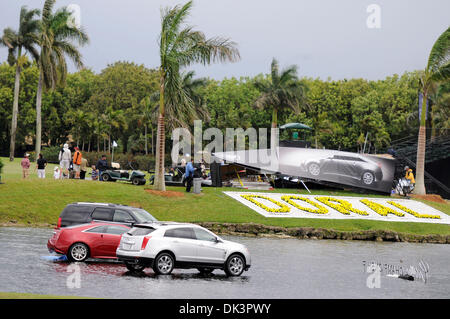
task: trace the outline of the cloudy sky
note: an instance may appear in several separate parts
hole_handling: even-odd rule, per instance
[[[229,38],[238,43],[242,61],[231,64],[218,64],[205,67],[198,65],[192,66],[198,75],[219,79],[226,77],[252,76],[269,72],[272,57],[277,58],[282,67],[294,64],[298,65],[300,76],[338,79],[351,78],[381,79],[387,76],[424,68],[431,48],[435,40],[450,24],[450,0],[444,0],[286,0],[194,0],[194,7],[188,23],[209,36],[220,36]],[[86,28],[91,40],[90,45],[81,49],[86,65],[98,73],[109,64],[119,60],[133,61],[151,68],[157,67],[159,61],[157,40],[160,29],[160,8],[186,2],[185,0],[57,0],[56,7],[74,4],[81,8],[81,24]],[[41,8],[45,0],[0,0],[0,29],[10,26],[17,29],[20,7],[26,5],[31,8]],[[371,20],[376,12],[367,9],[373,3],[380,9],[379,20]],[[0,62],[6,60],[7,50],[0,47]],[[368,28],[367,19],[373,23],[379,21],[379,28]]]

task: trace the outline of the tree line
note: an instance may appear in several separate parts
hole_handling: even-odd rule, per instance
[[[112,140],[119,142],[119,152],[128,153],[154,154],[157,123],[157,102],[154,97],[159,91],[158,71],[132,62],[117,62],[108,66],[98,74],[89,69],[67,74],[66,85],[43,93],[42,100],[42,144],[54,146],[64,143],[70,135],[77,146],[86,151],[110,152]],[[419,72],[406,72],[401,75],[394,75],[375,81],[356,79],[334,81],[308,78],[298,78],[297,85],[303,87],[303,100],[296,110],[289,108],[280,109],[277,115],[278,123],[299,122],[314,128],[311,138],[312,145],[323,148],[359,151],[367,134],[374,151],[388,147],[391,141],[416,134],[419,126],[418,109]],[[183,86],[196,101],[196,109],[192,116],[172,114],[168,117],[166,141],[170,143],[170,133],[173,128],[182,126],[190,128],[194,119],[203,119],[203,128],[216,127],[224,131],[228,128],[269,127],[273,125],[273,109],[259,105],[266,91],[263,87],[271,84],[271,74],[261,74],[253,77],[229,78],[219,80],[196,78],[192,71],[183,75]],[[35,144],[35,102],[39,74],[38,65],[29,61],[23,65],[19,95],[20,103],[16,143],[19,157],[26,149],[27,143]],[[14,94],[14,79],[15,67],[3,62],[0,66],[0,136],[1,153],[7,155],[9,150],[10,132]],[[449,127],[449,117],[444,114],[449,108],[450,84],[441,87],[431,101],[431,116],[428,120],[436,135],[444,134]]]

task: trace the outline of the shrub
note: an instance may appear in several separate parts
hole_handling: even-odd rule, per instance
[[[41,153],[46,160],[50,163],[59,163],[59,153],[61,149],[59,146],[50,146],[52,147],[42,148]]]

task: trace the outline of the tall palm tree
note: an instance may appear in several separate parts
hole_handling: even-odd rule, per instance
[[[421,109],[420,128],[419,127],[418,143],[416,163],[416,183],[414,193],[422,195],[426,194],[424,179],[425,158],[426,140],[426,105],[429,93],[434,83],[443,81],[450,78],[450,27],[441,34],[434,44],[431,50],[426,67],[421,78],[421,87],[423,94],[423,101]]]
[[[202,97],[198,92],[199,88],[206,86],[207,82],[207,79],[203,78],[194,79],[195,71],[189,71],[180,73],[180,87],[172,93],[169,88],[166,90],[165,109],[165,122],[166,129],[172,130],[179,127],[189,128],[190,124],[192,124],[194,120],[200,119],[204,121],[210,119],[210,114]],[[159,102],[160,92],[158,91],[150,96],[150,101]],[[158,118],[159,110],[159,104],[158,102],[154,110],[156,119]]]
[[[152,120],[154,116],[152,103],[151,98],[147,96],[142,99],[140,103],[140,110],[139,121],[144,127],[145,150],[145,154],[148,155],[148,126],[152,124]],[[153,138],[153,133],[152,135],[152,140]],[[153,127],[152,130],[153,132]]]
[[[207,108],[206,103],[202,96],[198,90],[203,87],[207,86],[208,80],[205,78],[194,78],[195,73],[193,70],[188,72],[182,73],[181,77],[182,79],[182,88],[186,93],[188,97],[192,100],[193,104],[192,112],[188,114],[190,118],[189,118],[187,123],[191,123],[195,120],[210,121],[210,114]]]
[[[432,128],[431,141],[435,141],[436,137],[443,134],[450,129],[450,81],[446,81],[448,82],[442,84],[435,87],[434,92],[431,97],[432,102],[431,117],[431,124]]]
[[[38,60],[39,76],[36,104],[36,154],[40,153],[41,145],[42,126],[41,117],[42,93],[43,89],[55,89],[57,85],[64,85],[66,80],[67,70],[66,56],[73,62],[79,70],[83,67],[82,57],[75,42],[80,46],[87,44],[89,39],[85,31],[69,22],[72,14],[64,7],[53,12],[53,8],[56,0],[46,0],[42,12],[42,17],[40,23],[40,31],[38,37],[38,42],[41,49],[40,55]]]
[[[125,115],[123,110],[114,110],[112,106],[108,106],[105,111],[101,116],[101,117],[106,124],[106,131],[108,139],[108,153],[111,153],[111,144],[114,139],[119,135],[119,131],[127,129],[127,123]]]
[[[303,99],[304,94],[303,93],[304,89],[302,83],[298,81],[297,72],[297,66],[293,65],[279,72],[279,66],[278,61],[274,58],[271,64],[271,76],[269,81],[263,80],[257,80],[255,83],[256,88],[263,94],[255,101],[255,106],[261,109],[268,108],[272,108],[272,128],[277,128],[278,114],[281,110],[290,109],[297,113],[300,111],[300,103]],[[274,136],[271,136],[271,149],[274,145]]]
[[[67,112],[66,117],[66,123],[70,125],[72,127],[71,132],[73,137],[76,141],[76,146],[79,147],[80,137],[81,139],[84,134],[83,134],[87,129],[86,130],[87,124],[86,120],[87,118],[87,114],[84,110],[77,108],[79,109],[71,109]]]
[[[207,39],[202,32],[193,30],[192,26],[185,26],[183,25],[189,15],[192,5],[192,0],[182,6],[178,5],[172,8],[166,8],[162,10],[161,27],[159,42],[160,68],[159,66],[160,80],[159,113],[158,118],[156,164],[154,189],[165,191],[164,172],[165,142],[165,114],[166,98],[172,105],[181,104],[186,104],[187,96],[181,92],[181,82],[180,71],[182,68],[194,63],[201,63],[205,65],[214,62],[237,61],[240,57],[234,42],[218,37]]]
[[[11,65],[16,65],[16,70],[14,92],[14,98],[12,112],[12,119],[10,137],[10,161],[14,160],[17,124],[19,105],[20,78],[22,67],[26,60],[25,56],[28,52],[36,61],[40,55],[35,47],[37,43],[37,35],[39,27],[39,20],[34,17],[41,15],[40,14],[40,10],[36,9],[28,10],[26,6],[22,6],[20,12],[19,29],[16,31],[10,28],[5,28],[0,43],[8,48],[8,60]]]

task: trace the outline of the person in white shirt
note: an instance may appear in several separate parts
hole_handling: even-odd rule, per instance
[[[61,178],[69,178],[69,170],[70,162],[72,155],[70,150],[68,144],[64,144],[64,146],[61,150],[59,154],[59,158],[61,170],[62,171]]]

